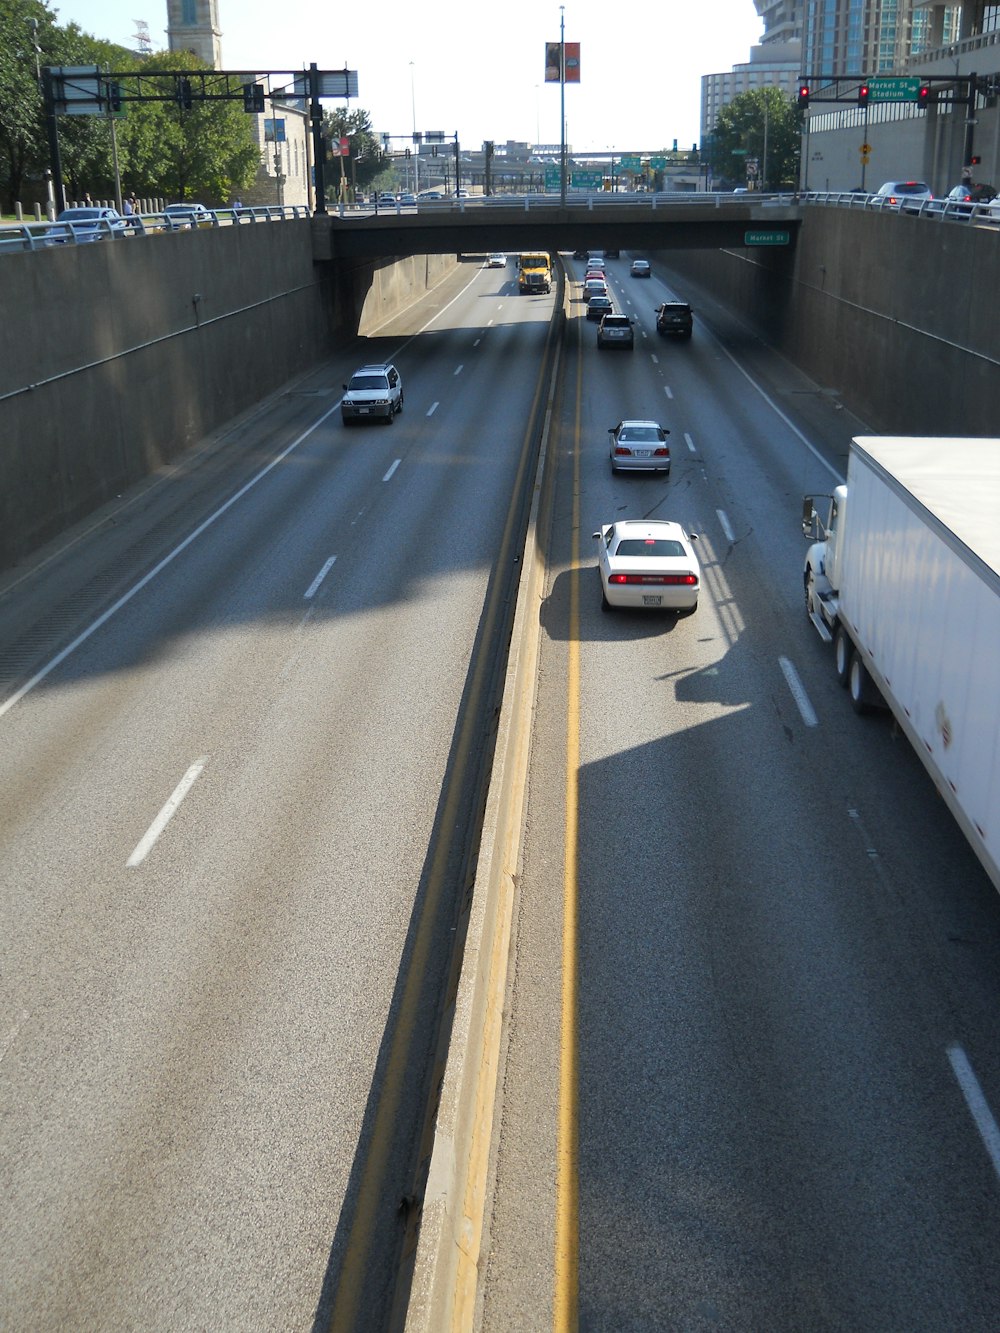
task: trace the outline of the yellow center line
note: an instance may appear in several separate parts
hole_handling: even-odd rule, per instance
[[[573,461],[572,544],[570,554],[570,597],[568,635],[566,756],[560,1074],[557,1161],[555,1273],[553,1326],[556,1333],[576,1333],[578,1321],[578,980],[577,918],[578,906],[577,857],[579,740],[579,693],[580,439],[582,380],[582,340],[578,338]]]

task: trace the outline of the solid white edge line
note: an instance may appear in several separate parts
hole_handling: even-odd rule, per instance
[[[201,773],[208,758],[204,756],[191,765],[151,825],[148,831],[127,860],[127,867],[134,868],[141,864],[175,813],[188,792]]]
[[[963,1048],[956,1043],[946,1049],[954,1073],[995,1172],[1000,1178],[1000,1131],[980,1085]]]
[[[315,594],[327,574],[334,564],[336,559],[336,554],[327,560],[307,590],[304,595],[304,599],[311,599]]]
[[[709,328],[703,324],[709,337],[764,400],[772,410],[797,437],[830,474],[841,484],[844,480],[834,467],[824,459],[817,449],[739,362],[723,344],[718,336]]]
[[[401,459],[397,457],[382,478],[383,482],[389,481],[401,463]]]
[[[728,542],[732,543],[735,539],[733,531],[726,512],[720,509],[716,509],[716,514]]]
[[[339,401],[320,417],[195,529],[151,570],[38,672],[0,705],[0,718],[4,715],[122,608],[139,592],[155,579],[167,566],[278,465],[339,408]]]
[[[779,664],[788,686],[805,725],[810,727],[818,725],[818,718],[814,711],[804,688],[792,663],[786,657],[779,657]]]

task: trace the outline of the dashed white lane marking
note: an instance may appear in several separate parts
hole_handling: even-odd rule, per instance
[[[658,357],[656,353],[651,353],[650,356],[651,360],[654,364],[658,364]]]
[[[478,347],[481,341],[481,336],[480,338],[476,338],[473,344],[473,347]]]
[[[426,414],[429,418],[436,410],[439,405],[439,401],[434,401],[430,406]]]
[[[397,458],[392,464],[388,470],[384,475],[382,479],[385,482],[389,481],[401,463],[401,459]]]
[[[732,543],[735,539],[731,524],[725,511],[717,508],[716,513],[720,524],[726,537],[728,542]]]
[[[696,447],[690,434],[685,431],[684,438],[689,449],[692,453],[696,452]]]
[[[668,399],[673,399],[673,394],[671,389],[669,385],[665,385],[664,388],[665,393]]]
[[[318,589],[336,560],[336,554],[327,560],[306,591],[304,595],[304,599],[311,599],[315,594]]]
[[[201,773],[207,761],[207,757],[202,757],[189,768],[126,863],[129,868],[134,868],[142,863],[176,812],[185,797]]]
[[[791,662],[786,657],[780,657],[778,662],[805,725],[810,727],[818,725],[818,719],[795,669]]]
[[[947,1052],[954,1073],[993,1166],[995,1173],[1000,1177],[1000,1130],[966,1054],[960,1045],[954,1044],[948,1047]]]
[[[457,376],[463,372],[464,366],[463,364],[460,364],[453,373],[453,376]]]

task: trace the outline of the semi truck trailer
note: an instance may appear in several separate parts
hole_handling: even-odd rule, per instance
[[[916,751],[995,886],[1000,890],[1000,438],[856,437],[850,445],[846,482],[828,495],[804,497],[802,531],[811,540],[803,572],[807,615],[823,640],[832,644],[835,670],[856,712],[887,706]]]

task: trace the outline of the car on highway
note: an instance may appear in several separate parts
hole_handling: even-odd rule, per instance
[[[924,182],[916,180],[892,180],[883,183],[875,193],[874,201],[883,207],[905,210],[912,205],[919,205],[934,198],[929,186]]]
[[[634,345],[634,330],[631,317],[615,312],[605,314],[601,319],[597,332],[597,347],[601,349],[608,347],[617,347],[633,351]]]
[[[603,256],[594,252],[589,252],[587,259],[587,264],[589,269],[599,270],[603,272],[605,268],[605,261]]]
[[[458,189],[454,191],[454,197],[457,199],[466,199],[470,198],[470,192],[464,189]]]
[[[378,194],[376,201],[376,207],[390,207],[395,208],[396,204],[396,198],[394,194],[387,191],[383,191]]]
[[[993,200],[996,193],[992,185],[984,183],[963,183],[953,187],[946,195],[934,201],[932,210],[944,212],[949,217],[968,217],[976,213],[988,213],[989,209],[981,208],[977,209],[977,205],[984,205]]]
[[[647,278],[651,278],[651,266],[648,260],[640,259],[634,259],[630,268],[630,276],[634,277]]]
[[[585,278],[583,285],[583,297],[586,301],[593,295],[607,295],[607,285],[602,275]]]
[[[588,299],[587,312],[587,320],[599,323],[607,314],[614,312],[614,307],[610,297],[605,294],[595,294]]]
[[[442,191],[431,189],[421,191],[417,197],[418,201],[431,200],[439,200],[445,197]]]
[[[656,421],[641,419],[624,419],[608,430],[610,442],[610,463],[613,472],[626,471],[657,471],[669,476],[671,465],[671,455],[666,440],[670,432]]]
[[[655,308],[657,332],[663,337],[674,336],[690,339],[693,331],[693,316],[690,303],[676,301],[662,302]]]
[[[72,206],[64,209],[59,213],[55,223],[46,229],[42,241],[43,246],[72,243],[87,243],[129,234],[131,228],[128,220],[122,217],[115,208],[94,206]]]
[[[191,229],[197,226],[207,226],[212,224],[212,216],[210,211],[204,204],[193,202],[182,202],[167,205],[163,212],[163,218],[167,228],[171,230],[182,229]]]
[[[397,201],[401,207],[417,207],[417,200],[415,194],[408,192],[402,192],[397,197]]]
[[[506,254],[494,253],[488,256],[487,265],[488,268],[505,268],[507,264],[507,258]]]
[[[391,424],[396,414],[403,409],[403,391],[402,380],[398,370],[391,362],[365,365],[356,370],[348,383],[343,386],[344,391],[341,403],[342,420],[345,425],[361,419],[369,418]]]
[[[605,611],[615,607],[693,612],[697,607],[700,589],[700,566],[692,544],[697,535],[686,532],[679,523],[663,520],[627,519],[603,526],[592,536],[598,543],[598,565],[602,589],[602,607]]]

